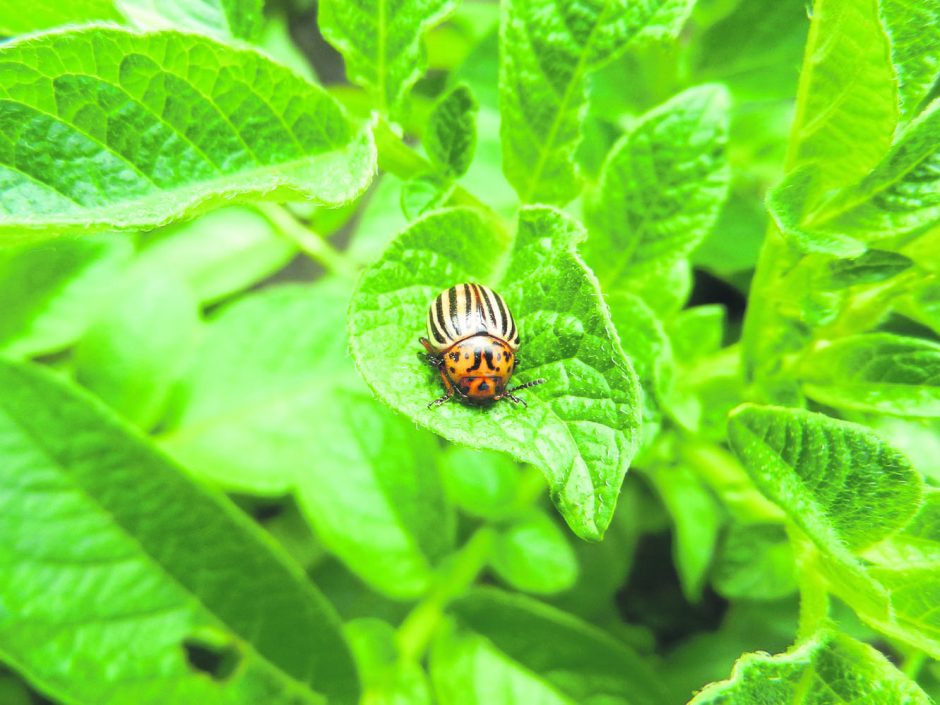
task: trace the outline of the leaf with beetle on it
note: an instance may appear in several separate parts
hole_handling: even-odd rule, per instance
[[[0,562],[5,567],[0,573],[0,654],[41,691],[69,703],[135,702],[144,705],[166,703],[168,692],[179,705],[316,705],[359,702],[357,676],[336,615],[307,577],[242,513],[225,498],[207,491],[94,399],[39,368],[2,362],[0,366],[0,447],[4,460],[0,467]],[[190,660],[193,650],[216,655],[220,666],[201,671]]]
[[[375,169],[375,151],[369,131],[357,128],[329,95],[252,49],[230,47],[208,38],[169,31],[145,34],[114,28],[90,27],[28,37],[0,46],[0,59],[7,68],[0,76],[0,228],[7,240],[54,234],[70,229],[90,230],[148,228],[167,223],[234,200],[248,198],[286,199],[300,198],[337,206],[353,199],[368,187]]]
[[[598,185],[586,198],[585,217],[591,235],[585,246],[585,256],[603,283],[615,286],[620,279],[646,271],[660,271],[688,255],[712,229],[727,194],[730,172],[725,154],[728,126],[729,96],[723,87],[712,85],[689,89],[648,113],[614,146],[605,162]]]
[[[514,242],[510,244],[473,210],[453,209],[434,212],[415,222],[393,242],[380,260],[366,270],[353,295],[349,323],[351,349],[365,380],[383,400],[413,420],[452,441],[476,447],[502,451],[538,467],[546,477],[553,500],[573,531],[583,538],[599,540],[611,519],[622,480],[639,441],[641,399],[636,377],[619,344],[595,280],[573,249],[584,232],[574,221],[551,207],[529,207],[522,209]],[[515,382],[524,383],[543,377],[547,383],[523,393],[528,408],[503,400],[489,407],[477,408],[454,402],[430,410],[427,403],[441,395],[440,374],[419,360],[429,306],[440,292],[462,282],[488,282],[505,299],[516,321],[521,342]]]
[[[324,0],[318,3],[317,24],[323,35],[343,56],[348,79],[367,90],[379,111],[396,116],[400,112],[407,93],[425,71],[426,59],[422,41],[423,35],[453,11],[456,6],[455,0]]]
[[[586,104],[585,86],[587,75],[624,52],[632,43],[646,39],[667,39],[676,36],[691,11],[693,3],[688,0],[654,0],[640,3],[618,0],[547,4],[536,0],[507,0],[503,5],[500,27],[500,56],[499,89],[504,171],[523,203],[546,203],[562,205],[577,197],[581,180],[574,163],[574,155],[581,138],[580,123],[581,113]]]

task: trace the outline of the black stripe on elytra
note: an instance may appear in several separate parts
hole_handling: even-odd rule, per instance
[[[445,341],[449,337],[444,322],[443,299],[443,293],[436,298],[437,324],[445,338]]]
[[[494,311],[488,295],[486,295],[484,288],[480,285],[476,285],[478,290],[480,298],[485,302],[489,320],[491,325],[495,327],[496,325],[496,320]]]
[[[482,360],[482,352],[479,348],[474,351],[474,364],[468,368],[469,373],[480,368]]]
[[[471,288],[469,284],[465,283],[463,285],[465,300],[465,311],[464,318],[465,322],[469,322],[473,320],[471,316],[473,305],[473,298],[471,292]]]
[[[459,325],[460,317],[459,311],[457,309],[457,287],[455,286],[448,289],[449,303],[449,313],[455,336],[459,336],[463,333],[461,326]]]
[[[505,335],[508,333],[509,327],[509,317],[508,313],[503,301],[502,297],[494,292],[495,297],[497,305],[500,311],[502,317],[503,323],[502,333]]]
[[[432,336],[439,344],[446,344],[446,339],[440,330],[434,318],[433,309],[428,313],[428,329]]]
[[[484,353],[484,357],[488,366],[491,371],[495,369],[493,357],[493,353],[492,349],[487,348]]]
[[[518,338],[515,325],[514,318],[510,317],[511,327],[510,331],[507,335],[507,340],[511,341],[515,338]]]

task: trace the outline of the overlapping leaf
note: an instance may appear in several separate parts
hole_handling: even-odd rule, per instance
[[[0,656],[26,675],[38,688],[71,703],[165,703],[169,692],[180,705],[357,703],[358,689],[354,667],[334,612],[307,579],[231,503],[202,489],[156,450],[91,399],[36,368],[3,363],[0,367],[0,530],[5,538],[0,546]],[[186,653],[196,647],[229,659],[234,668],[214,674],[221,683],[190,665]]]
[[[350,344],[364,378],[382,399],[412,419],[451,440],[472,446],[503,451],[540,468],[547,478],[554,501],[573,530],[583,538],[600,539],[611,518],[621,482],[638,443],[640,395],[634,372],[620,347],[595,281],[573,249],[584,233],[576,223],[550,207],[523,208],[512,251],[476,212],[454,208],[425,216],[398,237],[378,262],[368,269],[360,281],[350,308]],[[522,339],[517,382],[542,377],[548,382],[525,393],[528,409],[503,401],[490,408],[472,408],[455,402],[429,410],[427,403],[441,394],[440,380],[418,358],[428,307],[440,291],[465,281],[480,281],[490,284],[504,296],[514,314]]]
[[[52,233],[66,229],[150,228],[240,197],[303,198],[329,204],[345,203],[366,189],[376,166],[370,133],[358,131],[328,94],[251,49],[229,47],[204,37],[170,32],[140,34],[114,28],[92,27],[30,37],[0,47],[0,225],[8,237],[26,231]]]

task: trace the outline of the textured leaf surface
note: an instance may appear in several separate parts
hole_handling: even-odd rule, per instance
[[[476,114],[479,107],[469,88],[465,85],[458,85],[442,97],[436,104],[428,120],[423,142],[431,161],[446,177],[455,178],[465,174],[471,163],[476,145]]]
[[[426,60],[421,42],[423,35],[452,11],[456,5],[455,0],[325,0],[318,5],[318,25],[324,36],[344,56],[348,80],[369,90],[377,107],[393,114],[399,110],[406,94],[424,72]]]
[[[828,705],[930,705],[931,700],[916,684],[899,671],[880,653],[872,647],[840,634],[823,632],[785,654],[745,654],[736,664],[729,680],[710,685],[691,701],[690,705]]]
[[[374,588],[397,597],[418,596],[427,586],[432,562],[450,549],[453,538],[452,518],[437,475],[435,439],[373,400],[348,359],[343,331],[348,289],[332,281],[315,285],[278,287],[246,298],[222,310],[210,323],[208,332],[181,391],[184,402],[164,439],[165,448],[200,475],[232,490],[278,496],[292,492],[322,542]]]
[[[829,406],[894,415],[921,417],[940,417],[940,345],[926,340],[883,333],[848,336],[814,352],[804,362],[803,371],[804,389],[808,396]]]
[[[914,116],[919,106],[934,85],[940,70],[940,2],[936,0],[918,0],[911,2],[904,0],[880,0],[881,17],[891,41],[891,56],[898,78],[899,100],[902,113],[908,119]]]
[[[794,165],[813,164],[819,169],[819,194],[833,187],[849,185],[866,174],[880,159],[890,144],[898,119],[896,80],[889,56],[888,40],[880,20],[877,0],[821,0],[813,4],[813,16],[801,77],[792,140],[796,148]]]
[[[81,238],[70,238],[51,243],[28,244],[0,250],[0,349],[6,356],[19,358],[55,352],[68,346],[80,336],[106,301],[133,253],[129,238],[107,234]]]
[[[692,3],[687,0],[645,0],[638,2],[623,0],[581,0],[569,3],[545,3],[538,0],[512,0],[503,4],[501,23],[499,88],[504,171],[523,203],[567,203],[577,195],[581,184],[572,159],[580,138],[580,114],[586,104],[585,79],[588,74],[622,53],[638,37],[672,38],[677,34],[691,10]]]
[[[934,103],[902,133],[897,142],[874,169],[857,185],[842,191],[820,209],[816,217],[827,231],[847,234],[869,242],[887,241],[900,243],[940,223],[940,99]]]
[[[881,250],[869,250],[861,256],[854,258],[832,260],[828,265],[828,271],[823,283],[828,288],[838,289],[852,286],[878,283],[889,279],[909,269],[914,264],[909,258],[899,253]]]
[[[789,514],[821,548],[837,555],[845,555],[844,547],[859,549],[876,543],[904,526],[916,512],[921,492],[921,480],[903,455],[864,427],[802,410],[745,405],[735,412],[729,423],[729,436],[732,446],[758,487]]]
[[[393,242],[383,257],[363,274],[351,303],[349,328],[352,350],[364,378],[385,402],[449,440],[476,447],[503,451],[540,468],[548,481],[552,497],[571,528],[583,538],[599,539],[610,521],[621,482],[638,443],[640,394],[634,372],[619,346],[596,282],[573,249],[583,234],[580,226],[553,208],[523,208],[511,253],[475,211],[458,209],[435,212],[416,222]],[[428,307],[440,291],[467,280],[486,282],[505,297],[521,333],[518,382],[541,377],[548,383],[524,392],[529,408],[502,402],[488,408],[474,408],[454,402],[428,410],[427,403],[441,394],[440,379],[418,358]],[[500,267],[507,273],[501,278],[495,271]]]
[[[518,669],[523,669],[542,684],[541,691],[554,691],[556,699],[545,699],[550,703],[578,703],[601,702],[613,705],[659,705],[664,702],[659,682],[639,656],[603,632],[565,613],[525,597],[488,589],[478,589],[461,598],[451,606],[461,624],[484,637]],[[506,697],[512,693],[498,695],[499,689],[476,682],[473,690],[493,693],[497,699],[493,702],[482,698],[464,700],[468,703],[519,702]],[[487,672],[482,669],[471,675],[471,682],[486,680]]]
[[[626,273],[665,267],[690,253],[712,228],[727,194],[730,173],[724,152],[727,139],[729,99],[726,89],[716,86],[700,86],[684,92],[647,114],[612,150],[604,165],[597,189],[587,201],[586,220],[591,234],[586,247],[586,256],[602,282],[613,282]]]
[[[734,523],[727,531],[712,574],[712,582],[717,592],[728,599],[774,600],[796,592],[796,585],[793,549],[783,526],[772,524],[742,525]]]
[[[150,228],[239,197],[303,198],[329,204],[345,203],[366,189],[376,165],[370,133],[357,131],[329,95],[254,51],[222,45],[208,38],[169,32],[146,34],[101,27],[66,31],[27,38],[0,47],[0,225],[0,230],[57,232],[66,229]]]
[[[196,2],[189,0],[113,0],[116,7],[123,15],[140,28],[149,30],[172,29],[229,38],[254,39],[259,35],[263,21],[263,0],[200,0]]]
[[[165,704],[168,692],[176,703],[197,705],[229,703],[357,703],[358,693],[354,668],[334,614],[303,574],[277,553],[247,518],[223,499],[206,492],[92,400],[35,368],[0,362],[0,530],[5,538],[0,547],[0,654],[42,689],[76,703],[101,703],[119,696],[122,702]],[[213,644],[234,655],[240,665],[222,685],[187,664],[184,641]]]
[[[110,301],[79,342],[73,356],[75,375],[78,381],[139,427],[150,430],[161,418],[172,386],[181,375],[195,347],[199,330],[199,313],[195,297],[183,281],[169,273],[144,267],[132,270],[115,290]]]

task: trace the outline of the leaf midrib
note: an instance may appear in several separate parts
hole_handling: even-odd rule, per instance
[[[118,520],[117,516],[90,494],[82,483],[70,479],[68,484],[76,488],[92,507],[96,509],[109,520],[110,526],[116,527],[124,537],[140,550],[138,556],[144,557],[165,579],[176,587],[184,598],[218,622],[263,664],[268,666],[271,672],[284,683],[286,692],[297,691],[312,705],[325,705],[325,696],[313,690],[309,683],[296,679],[259,651],[251,641],[220,616],[202,600],[200,596],[182,582],[173,572],[146,549],[143,543]],[[72,478],[67,468],[44,442],[44,438],[22,423],[8,405],[4,397],[0,394],[0,407],[5,412],[4,416],[27,438],[31,440],[33,446],[63,477]]]

